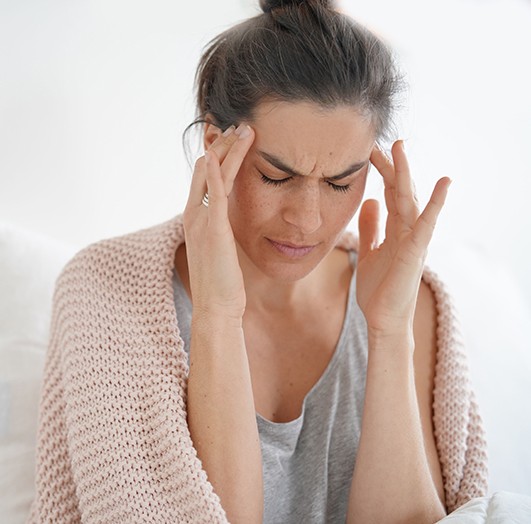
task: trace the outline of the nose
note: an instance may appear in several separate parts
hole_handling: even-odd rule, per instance
[[[284,209],[283,214],[283,219],[287,222],[298,228],[304,235],[309,235],[318,230],[322,223],[320,195],[320,189],[316,183],[310,187],[308,185],[298,191],[295,191],[289,195],[287,204]]]

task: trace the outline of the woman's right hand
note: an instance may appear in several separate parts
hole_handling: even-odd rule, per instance
[[[245,308],[246,300],[243,277],[238,258],[235,240],[228,216],[228,197],[232,189],[235,178],[248,151],[255,137],[254,132],[249,126],[242,124],[235,131],[233,126],[220,135],[200,158],[196,161],[188,200],[183,217],[187,258],[194,315],[204,315],[241,322]],[[208,207],[202,204],[204,193],[208,192]]]
[[[217,138],[208,149],[207,158],[202,157],[196,162],[188,201],[184,213],[184,226],[189,278],[193,306],[189,353],[189,372],[187,386],[187,421],[192,441],[200,460],[230,522],[261,522],[263,513],[263,470],[250,371],[243,329],[243,316],[246,300],[243,276],[239,263],[235,240],[228,215],[228,199],[235,179],[254,139],[254,133],[248,126],[240,126],[238,135],[234,132]],[[206,191],[210,197],[208,208],[201,203]]]

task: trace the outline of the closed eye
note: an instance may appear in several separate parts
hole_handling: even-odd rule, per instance
[[[331,183],[332,182],[327,181],[327,184],[332,187],[335,191],[342,192],[348,192],[351,188],[351,184],[340,185]]]
[[[292,177],[288,177],[281,179],[274,179],[270,178],[265,175],[260,171],[259,171],[262,181],[267,184],[275,186],[280,186],[285,183],[292,179]]]
[[[258,171],[261,176],[262,181],[266,184],[272,185],[278,187],[290,181],[294,177],[288,177],[281,179],[273,179],[268,177],[259,170]],[[325,182],[334,190],[340,192],[348,192],[351,188],[350,184],[340,185],[327,181]]]

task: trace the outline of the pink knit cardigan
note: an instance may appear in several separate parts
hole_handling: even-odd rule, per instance
[[[40,409],[36,469],[36,494],[29,521],[59,524],[68,522],[101,523],[227,523],[226,515],[193,447],[187,423],[186,396],[188,365],[176,317],[172,284],[175,250],[184,240],[182,217],[178,215],[168,221],[143,230],[94,243],[81,250],[66,264],[56,282]],[[450,299],[437,277],[427,269],[423,277],[435,294],[438,312],[438,345],[433,408],[436,443],[443,474],[447,508],[451,511],[473,497],[486,495],[486,447],[480,418],[469,383],[464,351]],[[338,245],[345,249],[357,249],[356,237],[345,232]]]

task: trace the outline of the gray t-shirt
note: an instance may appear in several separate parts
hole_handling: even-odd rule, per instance
[[[301,414],[297,419],[284,423],[272,422],[256,414],[261,444],[264,488],[264,524],[290,524],[345,523],[349,493],[360,434],[367,362],[367,332],[365,319],[356,302],[355,270],[350,285],[346,314],[337,347],[325,371],[305,397]],[[186,351],[189,355],[192,306],[178,275],[174,269],[174,295],[178,323]],[[356,264],[356,253],[350,251],[351,264]]]

